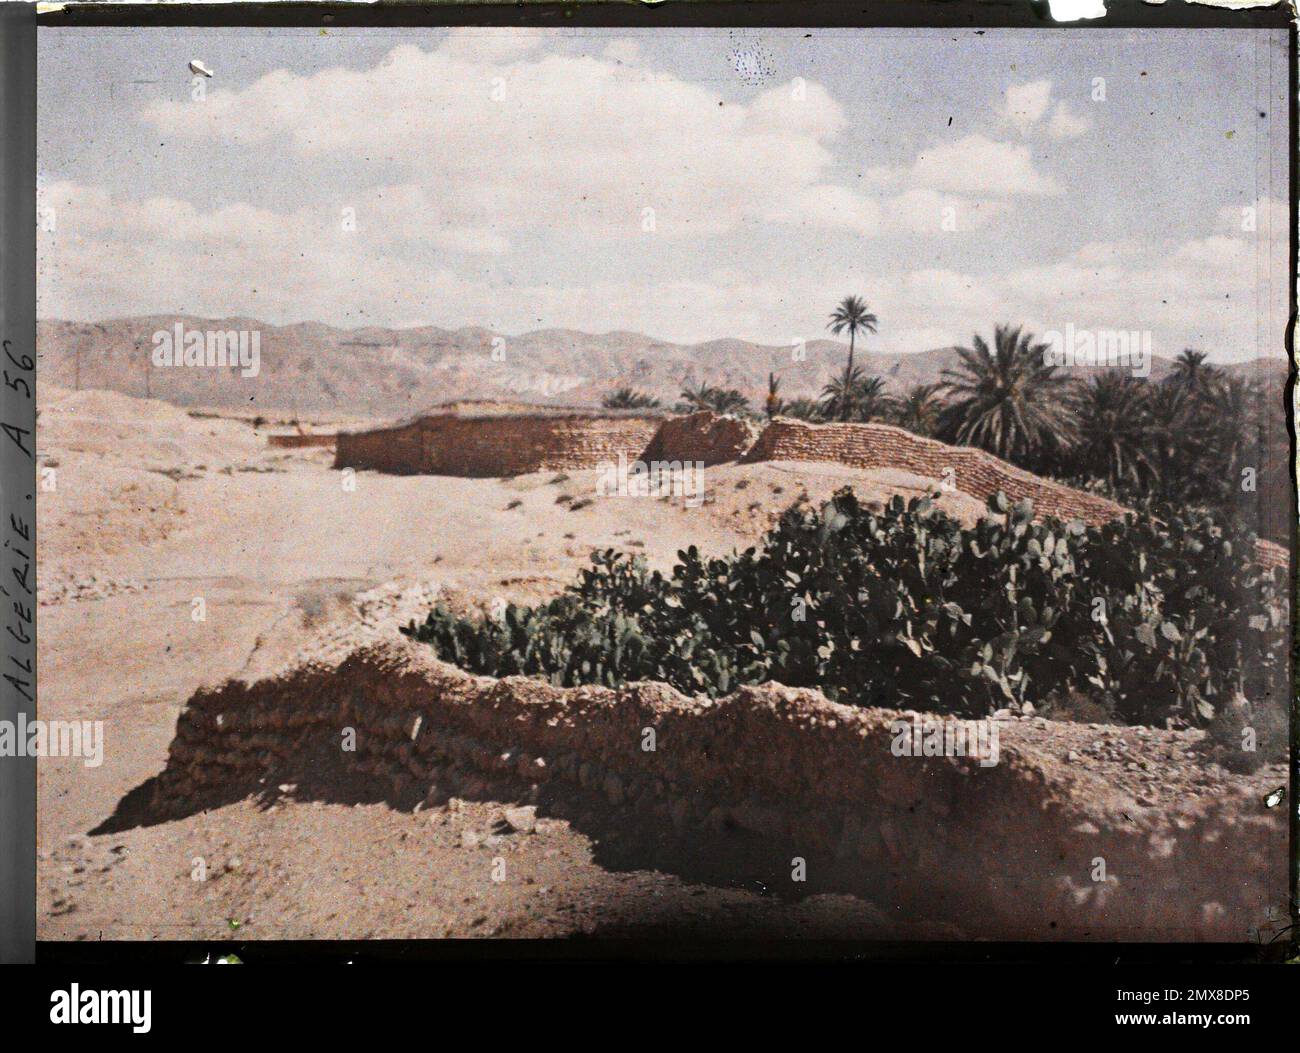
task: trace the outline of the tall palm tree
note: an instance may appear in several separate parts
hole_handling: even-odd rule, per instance
[[[1093,377],[1077,394],[1073,404],[1078,423],[1078,439],[1073,453],[1075,461],[1083,474],[1106,480],[1112,487],[1141,485],[1150,478],[1154,470],[1151,448],[1152,420],[1149,411],[1150,386],[1143,380],[1117,370],[1109,370]]]
[[[849,352],[844,377],[849,378],[853,374],[856,335],[860,332],[877,333],[878,317],[870,312],[864,299],[855,295],[851,295],[844,298],[831,314],[827,328],[836,336],[846,331],[849,335]],[[849,419],[845,415],[842,420]]]
[[[1197,441],[1191,443],[1191,452],[1201,466],[1197,489],[1218,502],[1225,503],[1240,495],[1241,469],[1250,466],[1260,476],[1268,459],[1268,438],[1270,431],[1267,412],[1268,398],[1266,391],[1257,382],[1216,371],[1217,375],[1210,383],[1201,407]]]
[[[940,393],[941,385],[937,383],[913,385],[900,397],[893,400],[891,416],[894,423],[917,435],[934,436],[944,404]]]
[[[1147,455],[1153,466],[1157,500],[1163,501],[1186,501],[1186,479],[1189,462],[1186,452],[1186,441],[1189,436],[1195,436],[1197,429],[1191,425],[1193,401],[1182,386],[1172,383],[1153,384],[1148,394],[1147,409]]]
[[[951,441],[980,447],[1002,458],[1033,468],[1044,455],[1050,456],[1073,440],[1075,421],[1067,403],[1070,381],[1044,360],[1048,344],[1039,343],[1019,326],[997,325],[992,349],[977,333],[972,348],[957,347],[958,366],[942,370],[943,388],[952,398],[941,417],[940,430]]]

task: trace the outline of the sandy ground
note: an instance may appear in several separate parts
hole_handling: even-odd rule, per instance
[[[373,803],[343,805],[293,800],[291,790],[270,807],[248,801],[178,821],[90,837],[126,793],[161,770],[183,701],[200,685],[270,671],[360,617],[370,596],[433,588],[462,606],[543,599],[562,589],[597,546],[640,550],[654,566],[670,567],[677,550],[691,544],[717,553],[753,543],[779,511],[804,495],[817,502],[847,483],[871,500],[923,492],[930,483],[905,473],[871,473],[825,465],[768,464],[708,469],[708,502],[693,508],[679,500],[595,499],[595,472],[552,473],[499,480],[357,474],[351,490],[326,449],[270,450],[248,422],[191,416],[173,407],[106,392],[68,392],[44,387],[37,447],[46,480],[40,494],[39,716],[105,721],[105,760],[95,769],[75,758],[42,760],[39,770],[38,932],[51,940],[483,936],[656,935],[675,937],[901,935],[876,906],[838,895],[779,901],[752,875],[740,873],[706,884],[597,857],[599,847],[563,823],[549,822],[530,833],[502,828],[503,800],[406,813]],[[981,503],[956,493],[942,500],[964,520],[978,516]]]

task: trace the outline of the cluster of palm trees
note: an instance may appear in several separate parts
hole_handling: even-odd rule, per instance
[[[855,361],[857,336],[877,332],[878,320],[861,297],[848,295],[834,309],[827,328],[836,335],[848,334],[848,357],[843,372],[827,382],[818,399],[781,400],[778,377],[770,374],[765,412],[821,422],[885,422],[950,443],[978,447],[1038,474],[1054,476],[1109,494],[1125,502],[1227,507],[1241,501],[1243,471],[1258,473],[1261,486],[1277,484],[1280,502],[1289,506],[1287,437],[1280,400],[1257,383],[1231,376],[1210,364],[1204,351],[1184,350],[1165,379],[1153,382],[1113,368],[1079,379],[1048,363],[1047,345],[1020,326],[996,325],[991,343],[975,334],[970,347],[955,348],[957,362],[941,374],[941,382],[915,385],[900,393],[888,393],[884,378],[867,374]],[[684,389],[676,410],[753,414],[744,393],[699,382]],[[610,408],[657,408],[659,401],[624,387],[604,400]]]
[[[739,389],[715,387],[704,382],[696,384],[688,383],[673,409],[680,413],[691,413],[707,410],[717,413],[750,416],[753,412],[747,398]],[[605,409],[626,410],[663,408],[660,400],[650,395],[627,386],[623,386],[614,390],[603,398],[602,405]]]
[[[1064,478],[1134,503],[1172,503],[1224,507],[1240,503],[1243,473],[1276,476],[1289,457],[1281,402],[1258,383],[1229,375],[1209,363],[1206,352],[1186,348],[1163,380],[1152,382],[1118,369],[1099,371],[1084,381],[1049,363],[1048,346],[1019,326],[997,325],[991,343],[975,334],[970,347],[956,347],[957,363],[941,373],[941,383],[916,385],[899,395],[886,394],[882,378],[863,374],[853,360],[857,333],[876,332],[877,320],[858,296],[846,297],[830,316],[829,330],[850,336],[849,357],[843,373],[825,386],[820,401],[802,400],[781,407],[784,414],[825,421],[882,421],[951,443],[978,447],[1036,473]]]

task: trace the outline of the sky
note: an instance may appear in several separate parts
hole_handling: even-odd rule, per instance
[[[863,296],[880,322],[867,348],[900,353],[966,343],[1004,320],[1043,330],[1149,330],[1156,355],[1198,346],[1220,362],[1283,354],[1288,279],[1286,51],[1283,31],[1241,30],[550,30],[42,29],[39,43],[38,284],[41,317],[89,321],[146,313],[252,317],[273,325],[312,320],[339,326],[481,326],[509,334],[544,328],[634,331],[684,343],[732,336],[775,345],[824,337],[828,313],[848,293]],[[210,80],[189,72],[195,58],[215,74]]]

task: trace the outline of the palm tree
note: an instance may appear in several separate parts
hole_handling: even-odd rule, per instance
[[[1150,386],[1144,381],[1117,370],[1109,370],[1096,376],[1078,392],[1073,405],[1078,422],[1078,439],[1073,453],[1076,463],[1083,474],[1106,481],[1112,488],[1122,486],[1140,486],[1153,475],[1154,465],[1151,455],[1152,421],[1149,410]]]
[[[679,412],[697,412],[701,410],[712,408],[712,401],[715,389],[701,380],[694,388],[688,383],[681,393],[680,400],[677,407]]]
[[[691,413],[706,410],[721,414],[748,414],[750,410],[748,400],[743,393],[736,389],[727,389],[715,388],[701,381],[697,386],[692,387],[688,384],[681,394],[681,400],[676,408],[680,412]]]
[[[1214,382],[1221,376],[1220,371],[1207,363],[1208,353],[1190,348],[1185,348],[1175,361],[1173,371],[1168,378],[1170,382],[1196,397],[1206,394]]]
[[[1196,479],[1195,493],[1219,504],[1231,504],[1242,492],[1240,486],[1242,468],[1251,467],[1260,476],[1268,459],[1268,438],[1270,431],[1267,415],[1268,395],[1257,382],[1215,371],[1217,375],[1210,380],[1204,399],[1197,400],[1199,422],[1189,450],[1199,467]]]
[[[779,395],[780,381],[774,372],[769,372],[768,391],[765,403],[766,414],[769,420],[781,413],[784,405]]]
[[[1148,393],[1147,406],[1147,456],[1152,465],[1157,492],[1156,496],[1159,501],[1186,501],[1186,481],[1188,462],[1185,441],[1197,431],[1191,424],[1193,401],[1182,386],[1171,383],[1153,384]]]
[[[829,381],[823,389],[822,396],[823,413],[829,419],[837,418],[841,421],[867,422],[884,416],[887,404],[884,379],[877,376],[867,377],[860,368],[855,366]]]
[[[710,407],[715,413],[724,414],[747,415],[751,412],[749,402],[743,393],[736,389],[714,389]]]
[[[656,398],[627,386],[616,389],[602,399],[602,406],[607,409],[652,409],[661,407],[660,401]]]
[[[820,422],[825,420],[821,404],[812,399],[804,398],[798,398],[784,404],[782,408],[782,414],[788,417],[813,422]]]
[[[1056,373],[1056,366],[1044,362],[1048,344],[1035,343],[1033,337],[1019,326],[997,325],[992,350],[979,334],[974,336],[972,348],[957,347],[958,366],[943,370],[943,390],[953,397],[941,415],[940,431],[951,441],[980,447],[998,456],[1028,466],[1045,454],[1051,455],[1074,439],[1074,421],[1066,400],[1070,382]]]
[[[934,436],[944,403],[940,394],[941,385],[936,383],[912,385],[904,395],[893,400],[891,416],[894,423],[917,435]]]
[[[830,316],[830,321],[827,328],[835,335],[848,331],[850,341],[847,363],[844,375],[846,379],[853,375],[855,343],[857,332],[877,333],[878,318],[868,310],[868,306],[862,298],[852,294],[843,299]],[[847,401],[842,408],[847,411]],[[842,416],[841,420],[848,420],[847,416]]]

